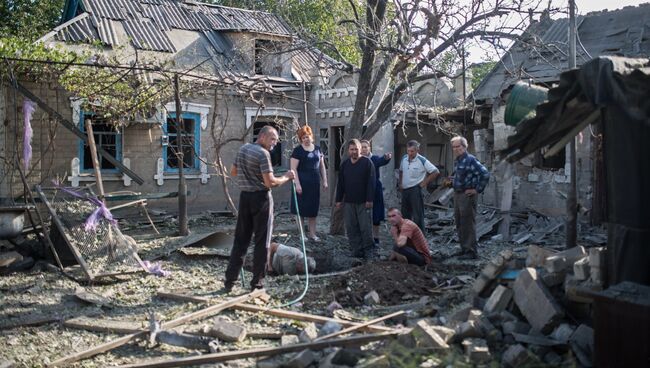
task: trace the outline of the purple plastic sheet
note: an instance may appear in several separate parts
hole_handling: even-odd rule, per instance
[[[36,107],[36,104],[32,101],[26,98],[23,103],[24,128],[23,147],[24,169],[26,174],[29,168],[32,156],[32,148],[31,143],[33,135],[33,130],[31,124],[31,120]]]
[[[159,262],[152,263],[148,261],[143,261],[143,264],[148,271],[149,272],[155,275],[163,277],[171,276],[171,272],[163,269],[161,263]]]

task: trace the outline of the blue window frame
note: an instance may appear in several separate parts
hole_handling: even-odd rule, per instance
[[[115,157],[118,161],[122,162],[122,135],[120,131],[106,119],[98,116],[90,112],[82,112],[79,127],[84,132],[86,132],[85,123],[87,119],[91,120],[93,127],[93,134],[96,145],[101,147],[106,151]],[[94,169],[89,145],[80,140],[79,147],[80,172],[93,172]],[[111,173],[119,171],[113,164],[101,156],[99,156],[100,167],[102,172]]]
[[[169,113],[163,128],[164,133],[167,137],[167,143],[163,148],[163,159],[165,163],[165,172],[178,172],[179,162],[176,152],[183,152],[183,168],[192,171],[198,171],[200,167],[200,115],[197,113],[186,113],[181,114],[181,122],[184,141],[180,142],[180,131],[177,127],[176,117],[176,113]]]

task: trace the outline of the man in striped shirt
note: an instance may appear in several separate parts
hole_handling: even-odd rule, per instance
[[[388,211],[388,220],[391,225],[391,234],[394,240],[395,244],[389,260],[395,260],[402,263],[414,264],[419,266],[423,266],[430,263],[432,259],[430,253],[427,241],[419,227],[413,221],[403,218],[400,210],[396,208],[390,208]]]
[[[290,169],[284,176],[274,177],[270,152],[279,140],[278,132],[272,126],[264,126],[260,131],[256,142],[243,145],[239,150],[231,171],[231,176],[236,178],[237,184],[241,191],[239,201],[239,209],[234,242],[225,276],[223,291],[230,292],[238,278],[250,243],[254,234],[253,274],[250,285],[252,289],[263,288],[263,286],[271,237],[273,216],[273,200],[271,189],[284,184],[294,178],[294,172]]]

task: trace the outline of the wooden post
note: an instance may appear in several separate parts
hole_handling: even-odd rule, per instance
[[[100,200],[105,203],[104,199],[105,195],[101,173],[101,167],[98,158],[96,143],[94,137],[92,123],[90,119],[85,119],[85,126],[88,139],[88,144],[90,151],[93,164],[94,173],[95,173],[97,188],[98,186],[99,198]]]
[[[179,166],[179,190],[178,188],[179,195],[178,199],[179,209],[179,235],[186,236],[189,234],[187,212],[187,188],[183,170],[184,162],[183,144],[184,136],[182,121],[182,110],[179,87],[179,79],[178,74],[175,74],[174,79],[175,94],[176,114],[177,137],[178,149],[176,153]]]

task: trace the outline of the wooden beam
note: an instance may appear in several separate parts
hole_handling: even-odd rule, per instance
[[[344,346],[360,346],[371,342],[383,340],[395,337],[402,332],[394,331],[375,334],[362,335],[324,341],[305,343],[276,347],[261,348],[203,355],[177,359],[150,361],[120,366],[120,368],[156,368],[171,367],[192,366],[205,364],[209,364],[234,360],[278,355],[305,350],[305,349],[320,350],[331,347]]]
[[[16,90],[29,99],[35,102],[37,105],[51,116],[57,119],[65,128],[69,130],[85,143],[89,143],[87,137],[79,128],[69,121],[26,88],[16,81],[14,81],[13,86]],[[134,181],[140,185],[144,183],[144,180],[133,171],[120,162],[112,155],[101,147],[97,147],[97,153],[111,163],[117,168],[132,179]]]
[[[231,307],[234,309],[246,311],[254,313],[261,313],[281,318],[303,321],[319,323],[323,324],[327,322],[335,322],[347,327],[357,326],[361,324],[359,323],[321,316],[279,309],[272,309],[249,304],[240,303]],[[212,299],[203,297],[199,297],[187,295],[161,292],[157,292],[158,296],[175,300],[199,303],[210,303]],[[394,329],[382,326],[367,326],[362,329],[371,332],[386,332],[391,331]]]
[[[101,319],[92,318],[84,316],[81,316],[64,321],[63,326],[67,328],[79,329],[89,331],[122,334],[131,334],[147,330],[148,323],[131,321],[125,321]]]
[[[401,315],[405,313],[404,311],[399,311],[388,315],[371,320],[356,326],[352,326],[330,334],[319,337],[313,340],[315,342],[330,339],[330,338],[345,334],[356,331],[364,327],[370,326],[388,319]]]
[[[168,322],[162,323],[161,327],[161,331],[176,327],[188,322],[206,317],[217,313],[234,305],[254,298],[262,294],[263,290],[259,289],[252,292],[200,310],[178,318]],[[122,346],[135,339],[146,336],[150,331],[148,329],[143,331],[134,333],[85,350],[81,352],[76,353],[66,356],[54,361],[47,366],[51,367],[67,365],[72,363],[113,349]]]

